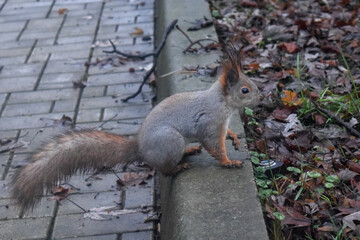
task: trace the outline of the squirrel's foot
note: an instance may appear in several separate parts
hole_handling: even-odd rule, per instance
[[[240,147],[240,142],[237,136],[237,134],[236,134],[232,131],[229,129],[228,129],[227,133],[230,139],[232,140],[232,144],[237,151]]]
[[[232,144],[237,151],[240,147],[240,140],[239,142],[238,138],[235,139],[234,138]]]
[[[229,168],[238,168],[243,166],[243,162],[238,160],[229,160],[228,162],[222,163],[222,166]]]
[[[182,163],[184,164],[180,164],[176,166],[175,174],[177,174],[185,170],[190,169],[190,164],[188,163]]]
[[[185,156],[194,155],[200,153],[201,153],[202,146],[201,148],[200,144],[199,146],[195,146],[186,148],[184,155]]]

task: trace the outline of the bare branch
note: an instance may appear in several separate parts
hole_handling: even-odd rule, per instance
[[[360,138],[360,134],[357,130],[353,128],[347,123],[335,115],[330,111],[327,110],[320,107],[316,102],[312,101],[316,109],[325,114],[329,117],[336,121],[338,123],[343,126],[353,135]]]
[[[166,42],[166,40],[171,31],[173,30],[178,21],[176,18],[165,30],[165,32],[164,32],[160,43],[153,53],[150,53],[146,55],[153,56],[154,56],[154,60],[153,61],[154,63],[150,70],[147,71],[143,79],[143,81],[136,92],[130,96],[124,99],[122,99],[122,102],[128,102],[128,100],[129,100],[136,97],[137,95],[141,93],[142,89],[143,85],[144,86],[148,79],[155,70],[157,65],[157,61],[160,53],[164,46]]]

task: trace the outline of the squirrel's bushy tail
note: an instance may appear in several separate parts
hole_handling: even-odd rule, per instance
[[[33,208],[43,195],[44,188],[48,191],[60,181],[69,177],[78,171],[83,172],[99,169],[105,166],[111,167],[120,164],[127,164],[139,160],[137,143],[135,139],[129,139],[113,134],[99,131],[85,130],[73,131],[63,134],[46,144],[30,157],[29,163],[17,170],[12,178],[11,187],[12,185],[12,197],[16,199],[19,205],[25,210]]]

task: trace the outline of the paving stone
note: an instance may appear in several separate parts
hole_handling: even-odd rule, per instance
[[[74,111],[76,106],[77,100],[78,99],[73,99],[69,100],[64,100],[56,101],[53,110],[51,111],[55,113],[58,112],[63,112]]]
[[[19,56],[15,57],[10,57],[0,58],[0,65],[15,65],[20,64],[25,62],[26,56]]]
[[[35,40],[25,40],[21,41],[12,41],[4,42],[0,45],[0,49],[16,48],[20,48],[31,47],[34,45]],[[2,35],[0,39],[3,37]]]
[[[66,37],[60,37],[57,39],[57,43],[60,44],[74,44],[78,43],[87,44],[91,45],[91,44],[93,40],[93,36],[89,36],[85,35],[84,36]]]
[[[115,234],[111,234],[113,235],[104,235],[88,236],[82,237],[68,238],[64,238],[61,240],[118,240],[118,236]],[[150,238],[149,240],[151,240]]]
[[[105,9],[104,7],[103,13],[114,12],[112,13],[123,11],[136,10],[137,6],[137,4],[133,2],[131,3],[130,4],[123,1],[122,1],[115,2],[109,2],[105,4]]]
[[[149,240],[153,239],[153,232],[151,231],[142,231],[140,232],[125,233],[123,235],[122,233],[121,240]]]
[[[103,1],[101,0],[63,0],[65,1],[60,1],[55,4],[58,6],[71,6],[73,4],[81,4],[88,3],[86,4],[93,3],[100,3]]]
[[[96,40],[94,46],[98,48],[100,47],[103,49],[99,49],[95,51],[96,53],[97,54],[93,55],[94,57],[107,55],[105,56],[110,56],[113,54],[105,54],[101,51],[104,50],[110,50],[112,49],[111,44],[109,41],[109,39],[117,46],[119,47],[118,50],[122,50],[122,49],[124,45],[128,45],[133,47],[136,48],[136,45],[133,45],[134,39],[130,36],[126,38],[120,38],[116,36],[114,37],[102,36],[98,36],[97,41]],[[104,49],[105,47],[110,48],[108,49]]]
[[[93,208],[105,207],[114,206],[114,209],[120,209],[121,197],[121,191],[113,191],[111,192],[90,193],[84,194],[70,194],[68,197],[69,199],[86,210],[89,210]],[[83,213],[83,210],[78,207],[74,204],[64,199],[59,207],[58,211],[58,215],[65,215],[79,213]]]
[[[51,218],[34,218],[29,219],[12,219],[5,221],[0,221],[0,239],[45,239],[46,237],[47,230],[51,221]]]
[[[58,17],[60,18],[52,18],[44,20],[45,19],[38,19],[30,20],[28,24],[26,29],[28,30],[32,30],[37,29],[35,30],[42,29],[43,29],[47,31],[50,29],[57,29],[60,27],[63,20],[63,17]]]
[[[73,60],[59,60],[49,61],[46,68],[44,72],[44,74],[53,73],[67,73],[80,72],[84,72],[85,70],[85,68],[84,63],[88,60],[86,59],[75,59]]]
[[[72,186],[76,188],[72,191],[75,193],[79,192],[82,193],[92,193],[101,192],[118,191],[117,189],[116,182],[118,178],[117,177],[114,173],[110,173],[108,174],[98,174],[94,176],[90,175],[84,175],[86,176],[80,175],[71,177],[69,182],[70,186]],[[124,173],[119,173],[117,175],[122,178],[123,174]]]
[[[142,121],[142,119],[127,119],[129,120],[109,121],[104,124],[101,124],[101,129],[105,131],[111,132],[119,135],[126,136],[133,135],[137,133],[140,128]],[[100,125],[99,123],[79,123],[78,125],[77,123],[77,128],[82,129],[98,129]]]
[[[51,61],[56,60],[65,60],[82,59],[87,59],[85,58],[89,57],[90,51],[78,50],[73,50],[75,51],[70,51],[56,52],[51,54],[51,58],[50,59]]]
[[[135,16],[125,16],[121,18],[115,18],[111,16],[107,16],[109,17],[103,19],[101,23],[102,26],[109,25],[126,24],[131,24],[135,23]]]
[[[151,110],[151,106],[147,104],[141,104],[137,105],[132,105],[121,107],[109,108],[105,108],[104,113],[104,120],[115,119],[113,120],[121,119],[142,118],[146,117],[150,111]]]
[[[1,107],[4,103],[6,99],[7,94],[3,93],[1,94],[0,92],[0,105]]]
[[[73,72],[71,73],[60,73],[44,74],[41,79],[41,83],[47,84],[58,83],[71,83],[75,81],[79,81],[82,78],[83,74],[82,72]]]
[[[144,223],[144,221],[147,217],[147,214],[139,213],[134,213],[130,214],[126,214],[120,215],[116,217],[111,218],[111,221],[96,221],[88,219],[84,219],[83,214],[67,215],[62,216],[58,216],[55,222],[54,230],[53,235],[56,238],[74,237],[81,236],[86,236],[96,234],[109,234],[118,233],[131,231],[150,230],[152,229],[152,223]]]
[[[154,14],[154,10],[150,8],[134,9],[137,6],[130,6],[132,7],[126,6],[122,7],[118,7],[112,8],[112,10],[111,11],[105,10],[103,13],[103,18],[114,18],[112,19],[120,18],[120,16],[128,17],[129,16],[133,16],[135,17],[147,15],[152,15]]]
[[[97,18],[100,12],[101,7],[97,8],[99,9],[80,9],[68,10],[66,14],[70,17],[80,17],[93,16],[96,18]],[[51,18],[56,17],[59,15],[58,11],[63,8],[67,8],[67,6],[57,6],[59,7],[54,7],[49,16]]]
[[[77,121],[78,123],[89,122],[96,122],[100,121],[101,111],[101,109],[94,109],[90,110],[80,110],[77,117]]]
[[[12,22],[0,23],[0,31],[1,33],[10,32],[20,32],[23,28],[25,24],[25,21],[16,21]]]
[[[80,109],[90,109],[103,108],[109,106],[109,107],[114,106],[118,106],[120,105],[119,100],[112,98],[114,97],[108,96],[104,96],[106,97],[85,98],[82,98],[80,104]]]
[[[9,181],[9,178],[6,178],[6,180],[0,180],[0,199],[3,199],[10,198],[10,193],[8,185]],[[3,238],[0,238],[0,240],[1,239]],[[1,236],[1,232],[0,235]]]
[[[55,136],[69,129],[62,126],[57,125],[53,127],[40,128],[30,129],[22,129],[20,133],[19,141],[30,144],[23,148],[19,148],[15,149],[15,154],[13,160],[12,158],[11,166],[15,166],[18,164],[22,164],[26,162],[24,160],[30,155],[26,155],[23,153],[29,154],[27,153],[32,153],[46,142],[47,142]],[[47,121],[53,121],[48,119]]]
[[[4,117],[0,118],[0,130],[17,129],[37,128],[50,127],[56,125],[56,122],[53,120],[60,120],[63,115],[64,114],[68,116],[73,116],[73,112],[66,112],[62,113],[58,113],[42,114],[28,116],[24,116]]]
[[[132,45],[132,38],[131,40],[131,44],[123,44],[118,42],[121,42],[122,38],[118,38],[114,43],[117,47],[118,50],[127,53],[135,54],[144,53],[148,53],[153,51],[153,43],[148,43]],[[106,54],[102,51],[104,50],[112,50],[112,47],[109,45],[107,45],[103,47],[99,47],[95,48],[93,57],[94,56],[99,57],[107,57],[111,55]],[[151,63],[152,61],[152,57],[148,57],[145,61],[142,61],[142,63]],[[109,38],[105,38],[104,42],[108,42]],[[129,62],[125,62],[126,64]],[[102,38],[103,36],[99,37]]]
[[[139,208],[145,206],[154,206],[153,197],[154,188],[153,187],[154,183],[154,179],[152,178],[148,180],[147,179],[147,184],[143,186],[133,186],[129,187],[126,189],[125,200],[124,208],[128,209],[129,208]]]
[[[87,80],[88,86],[96,86],[111,85],[115,85],[123,83],[141,83],[145,74],[145,71],[142,71],[138,72],[131,73],[127,72],[119,73],[101,74],[95,75],[90,75]]]
[[[55,205],[55,201],[53,200],[51,201],[46,198],[43,198],[37,206],[39,207],[34,208],[33,212],[28,212],[24,214],[24,218],[30,218],[51,217],[54,210]],[[19,218],[20,208],[10,199],[0,199],[0,221],[6,219],[12,219]],[[0,230],[0,234],[1,236],[1,232]]]
[[[2,115],[3,116],[7,117],[8,116],[20,116],[38,114],[46,113],[50,112],[51,102],[41,102],[37,103],[32,103],[12,104],[7,104]]]
[[[100,68],[97,66],[90,66],[89,70],[89,74],[91,75],[96,74],[104,74],[120,72],[129,72],[129,69],[141,70],[150,65],[148,64],[152,64],[152,61],[150,60],[144,60],[146,61],[138,62],[127,62],[126,65],[121,65],[116,67],[108,65],[104,66],[105,67]]]
[[[19,14],[6,15],[2,15],[0,19],[0,23],[3,23],[17,21],[23,21],[33,19],[42,19],[46,16],[48,8],[47,7],[45,8],[39,8],[35,10],[39,12],[37,12],[36,13],[34,9],[28,9],[28,11],[24,11],[17,13]],[[2,13],[4,11],[3,9]]]
[[[27,163],[27,159],[31,156],[29,154],[17,153],[15,154],[14,154],[11,160],[9,169],[9,173],[15,172],[16,171],[18,167],[25,165]]]
[[[138,83],[125,83],[127,84],[109,85],[107,91],[107,95],[126,96],[131,95],[131,94],[136,92],[140,86],[140,84]],[[149,85],[145,84],[142,89],[142,93],[144,93],[152,91],[151,87]],[[143,79],[139,79],[140,81]]]
[[[10,156],[7,152],[7,154],[0,154],[0,179],[2,179],[5,173],[5,170],[9,161]],[[0,206],[0,211],[1,209],[1,208]],[[0,204],[1,207],[2,205]]]
[[[71,27],[86,26],[91,25],[95,28],[97,24],[97,19],[95,16],[88,14],[90,15],[78,16],[67,16],[63,26],[66,27]],[[91,36],[90,34],[89,36]]]
[[[0,131],[0,139],[15,139],[17,137],[18,133],[18,131],[16,130],[7,130],[3,131]]]
[[[40,83],[38,87],[39,90],[44,89],[56,89],[69,88],[73,88],[73,82],[77,82],[81,80],[84,74],[83,72],[75,72],[71,73],[60,73],[44,74],[41,79]]]
[[[113,7],[123,6],[129,4],[127,3],[129,2],[125,1],[121,0],[123,1],[112,1],[106,2],[106,8]]]
[[[37,80],[37,77],[35,76],[32,76],[28,77],[0,78],[0,93],[15,92],[19,92],[33,90],[34,87]],[[0,75],[1,77],[1,73]]]
[[[34,49],[28,62],[32,62],[45,61],[49,53],[51,53],[52,54],[50,60],[56,60],[79,59],[84,59],[88,58],[91,44],[90,43],[86,44],[82,43],[75,43],[71,44],[66,44],[51,46],[39,46]]]
[[[5,34],[1,34],[0,43],[8,42],[11,41],[15,41],[17,37],[20,34],[17,32],[8,32]],[[2,22],[2,18],[0,18],[0,23]],[[5,20],[4,22],[6,22]]]
[[[79,26],[75,28],[73,27],[63,27],[59,35],[60,38],[67,37],[72,37],[86,35],[93,35],[95,32],[96,28],[95,26],[91,26],[83,25],[84,26]]]
[[[37,76],[40,72],[43,64],[41,63],[33,63],[31,64],[23,64],[9,65],[5,65],[1,72],[0,73],[0,78],[9,77],[31,76]]]
[[[85,87],[82,96],[82,97],[87,98],[96,97],[100,97],[105,95],[105,86],[91,86],[87,85],[86,89]]]
[[[141,15],[137,17],[136,22],[139,23],[151,22],[154,21],[154,15],[152,14],[150,15]]]
[[[69,99],[77,99],[79,93],[78,89],[67,88],[67,89],[42,90],[37,91],[16,93],[11,94],[10,98],[9,99],[8,104],[25,103],[41,102],[52,101],[62,100]]]
[[[11,199],[0,199],[0,222],[4,220],[10,219],[14,219],[19,218],[19,210],[15,204]],[[0,237],[1,235],[1,230],[0,232]]]
[[[45,217],[49,217],[53,216],[53,213],[56,205],[56,201],[50,197],[43,197],[39,203],[34,209],[32,212],[25,212],[23,218],[28,218],[33,219]]]
[[[38,39],[46,39],[50,38],[55,39],[55,37],[57,33],[57,29],[53,29],[46,31],[39,30],[37,29],[33,30],[27,29],[22,34],[20,38],[20,40]]]
[[[43,1],[39,2],[37,1],[33,1],[31,2],[10,2],[6,4],[2,11],[8,10],[6,11],[8,11],[12,9],[25,10],[27,10],[35,12],[42,12],[42,10],[39,10],[39,7],[46,7],[51,5],[51,1]]]

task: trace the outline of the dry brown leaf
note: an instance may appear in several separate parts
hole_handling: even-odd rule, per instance
[[[58,14],[61,15],[65,14],[67,12],[67,8],[62,8],[58,10]]]
[[[299,51],[300,49],[296,44],[295,42],[292,42],[288,43],[282,43],[276,46],[279,48],[283,51],[290,53],[294,53]]]
[[[142,35],[144,32],[141,28],[135,27],[133,33],[132,31],[131,35]]]
[[[117,182],[121,187],[133,186],[142,185],[147,183],[146,180],[147,180],[154,176],[155,171],[153,169],[152,171],[148,171],[144,172],[136,173],[127,172],[122,179],[118,179]]]
[[[283,90],[283,91],[285,95],[286,96],[282,97],[282,100],[285,106],[297,106],[301,104],[302,102],[303,101],[299,98],[297,96],[296,92],[294,92],[290,90]]]

